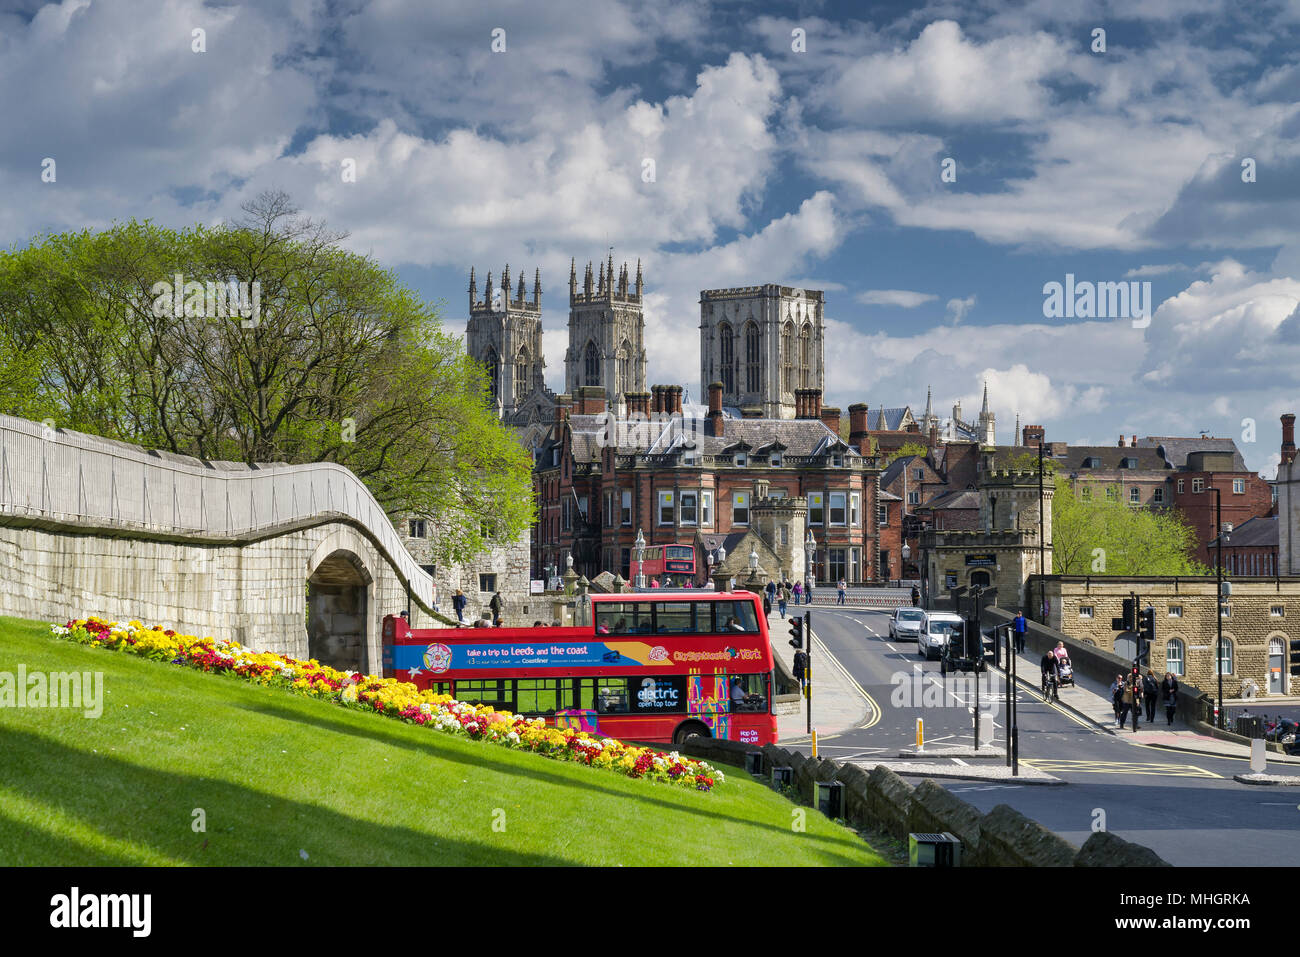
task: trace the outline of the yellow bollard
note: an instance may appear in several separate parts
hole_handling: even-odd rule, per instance
[[[924,749],[924,744],[923,719],[918,716],[916,727],[916,742],[918,751]]]
[[[812,757],[818,757],[817,738],[817,729],[813,727],[812,734]]]

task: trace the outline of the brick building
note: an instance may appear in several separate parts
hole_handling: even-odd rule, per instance
[[[1278,565],[1278,521],[1276,516],[1255,517],[1234,528],[1224,536],[1222,548],[1224,574],[1250,576],[1271,576],[1279,574]],[[1208,552],[1213,564],[1217,563],[1218,543],[1216,539],[1208,543]]]

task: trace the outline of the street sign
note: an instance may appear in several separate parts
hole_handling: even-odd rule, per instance
[[[992,566],[996,565],[996,555],[989,553],[982,553],[978,554],[965,554],[965,564],[968,566]]]

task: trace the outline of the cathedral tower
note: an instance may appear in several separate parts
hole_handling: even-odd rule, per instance
[[[603,388],[612,409],[629,393],[646,392],[646,355],[644,345],[643,290],[644,286],[641,265],[638,260],[634,283],[629,276],[628,265],[624,263],[616,277],[611,253],[605,263],[587,264],[580,289],[575,264],[571,261],[569,292],[570,307],[568,348],[565,357],[566,392],[576,395],[580,387],[595,386]]]
[[[524,272],[520,273],[516,290],[510,288],[510,273],[508,264],[502,274],[500,287],[494,286],[491,271],[487,274],[483,300],[478,299],[475,271],[471,268],[469,291],[469,314],[466,341],[468,354],[485,366],[491,383],[491,393],[499,415],[507,416],[516,411],[533,392],[544,389],[544,356],[542,350],[541,291],[539,270],[535,270],[532,299],[527,300]]]
[[[795,418],[795,389],[824,390],[823,333],[824,292],[768,284],[759,286],[701,291],[701,390],[704,395],[710,382],[723,382],[723,405],[761,408],[763,418]]]

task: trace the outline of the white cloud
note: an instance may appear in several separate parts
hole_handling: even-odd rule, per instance
[[[888,289],[870,290],[858,294],[853,298],[857,302],[868,306],[884,305],[910,309],[937,299],[937,295],[906,290]]]
[[[964,298],[951,298],[946,305],[947,321],[953,325],[959,324],[974,306],[976,302],[976,295],[972,294]]]

